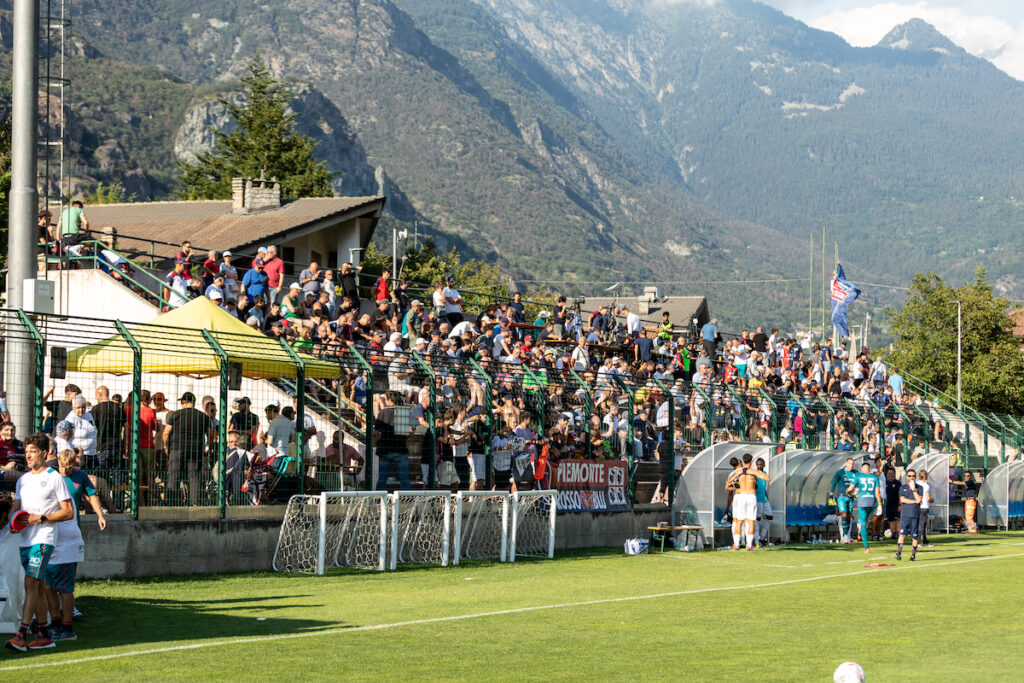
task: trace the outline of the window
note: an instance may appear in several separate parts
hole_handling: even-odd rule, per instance
[[[281,253],[281,257],[284,262],[285,267],[284,271],[286,275],[295,276],[298,272],[295,265],[295,247],[282,246],[280,251]]]

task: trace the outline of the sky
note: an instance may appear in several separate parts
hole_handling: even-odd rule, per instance
[[[895,26],[912,18],[920,18],[935,26],[939,31],[970,53],[988,59],[1005,72],[1020,80],[1024,80],[1024,0],[760,0],[811,26],[836,33],[855,46],[867,46],[875,44]]]

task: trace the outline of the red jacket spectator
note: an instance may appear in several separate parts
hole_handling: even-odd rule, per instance
[[[377,280],[374,285],[374,300],[378,303],[384,300],[390,300],[389,275],[385,271]]]

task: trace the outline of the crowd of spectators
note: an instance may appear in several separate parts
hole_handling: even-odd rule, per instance
[[[374,404],[367,406],[367,378],[358,364],[343,364],[347,374],[336,383],[311,383],[305,390],[322,405],[332,405],[331,394],[339,390],[356,426],[365,424],[367,409],[373,412],[384,444],[377,451],[386,474],[427,479],[433,454],[434,476],[442,483],[477,488],[486,477],[479,457],[486,449],[492,451],[494,476],[526,483],[525,462],[536,463],[542,449],[550,460],[577,457],[662,461],[671,450],[677,472],[684,465],[684,456],[717,441],[736,439],[868,451],[897,462],[924,452],[927,440],[947,440],[942,419],[921,397],[906,390],[902,378],[864,349],[851,353],[846,342],[781,335],[777,329],[723,335],[714,319],[697,330],[673,322],[667,312],[657,321],[644,320],[627,306],[604,306],[588,312],[563,297],[543,308],[514,295],[468,311],[455,281],[447,277],[427,287],[392,281],[387,272],[372,277],[346,262],[336,272],[312,261],[301,268],[283,262],[272,244],[238,264],[230,251],[196,254],[186,240],[165,279],[162,297],[170,307],[203,295],[253,329],[288,342],[297,350],[323,358],[344,358],[356,349],[374,365]],[[77,434],[88,420],[71,404],[61,420],[72,424],[86,459],[101,469],[113,460],[110,444],[91,446]],[[331,458],[351,476],[359,466],[353,457],[338,457],[344,441],[336,436]],[[167,460],[167,474],[195,476],[189,465]],[[672,400],[673,433],[669,433],[669,396]],[[483,422],[495,425],[485,439]]]

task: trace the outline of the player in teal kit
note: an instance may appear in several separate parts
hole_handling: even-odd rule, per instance
[[[866,554],[869,552],[868,539],[872,513],[880,516],[882,512],[881,491],[881,485],[876,474],[871,472],[871,466],[869,462],[864,462],[861,467],[861,472],[854,475],[854,483],[848,487],[847,492],[849,496],[856,497],[860,532]]]
[[[852,543],[850,538],[852,529],[853,500],[847,492],[850,487],[854,485],[857,474],[854,470],[854,460],[852,457],[845,460],[844,467],[836,472],[830,486],[829,493],[837,498],[837,514],[841,535],[841,543]]]

